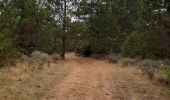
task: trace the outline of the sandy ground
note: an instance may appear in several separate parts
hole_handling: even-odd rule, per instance
[[[60,82],[57,82],[57,76],[53,79],[49,78],[48,76],[47,81],[53,80],[54,81],[48,83],[51,85],[47,85],[46,89],[44,90],[44,94],[40,100],[170,100],[170,96],[159,86],[154,85],[147,77],[143,75],[142,71],[134,67],[119,67],[121,66],[115,64],[111,64],[105,61],[96,60],[91,58],[85,58],[75,57],[74,53],[70,53],[66,55],[66,60],[61,62],[63,65],[68,67],[70,70],[69,74],[61,79],[60,78]]]

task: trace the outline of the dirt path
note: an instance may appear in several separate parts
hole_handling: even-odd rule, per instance
[[[72,69],[69,75],[63,79],[61,83],[59,84],[55,84],[55,82],[47,92],[46,90],[45,96],[43,96],[41,100],[169,100],[167,94],[161,90],[161,88],[154,85],[145,77],[143,75],[141,71],[140,70],[133,67],[121,67],[117,65],[106,63],[108,62],[96,60],[89,58],[78,58],[72,54],[67,54],[67,60],[63,63],[67,65]]]

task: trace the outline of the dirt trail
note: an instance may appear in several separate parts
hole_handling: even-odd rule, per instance
[[[80,58],[76,57],[73,53],[69,53],[66,57],[66,61],[64,61],[64,64],[68,65],[72,69],[69,75],[66,77],[58,84],[53,83],[53,85],[45,94],[42,98],[41,100],[169,100],[167,95],[161,88],[154,85],[145,77],[144,76],[140,70],[133,67],[121,67],[117,65],[111,64],[104,61],[95,60],[90,58]]]

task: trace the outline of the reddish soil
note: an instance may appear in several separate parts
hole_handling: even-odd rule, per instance
[[[40,99],[43,100],[170,100],[170,98],[164,90],[160,87],[155,85],[145,76],[144,76],[142,71],[141,70],[134,67],[119,67],[121,66],[115,64],[111,64],[105,61],[95,60],[96,59],[87,58],[75,57],[74,53],[70,53],[66,55],[66,60],[62,61],[63,65],[67,66],[71,68],[71,72],[64,78],[63,78],[61,82],[53,83],[52,84],[46,92],[45,90],[45,95]],[[50,76],[49,79],[50,81]]]

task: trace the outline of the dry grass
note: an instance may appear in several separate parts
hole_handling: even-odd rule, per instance
[[[29,59],[23,60],[22,63],[18,62],[15,67],[6,67],[0,70],[0,100],[46,100],[50,99],[59,100],[75,100],[76,97],[79,100],[84,99],[88,100],[92,99],[97,100],[146,100],[144,99],[151,100],[169,100],[170,97],[167,94],[161,87],[154,84],[147,78],[143,75],[143,71],[135,67],[130,66],[131,64],[127,67],[119,67],[119,63],[115,64],[111,64],[107,62],[99,60],[88,58],[82,58],[74,56],[75,55],[71,53],[66,55],[67,60],[61,60],[51,63],[50,66],[44,65],[41,70],[37,68],[39,66],[39,62],[33,62]],[[62,97],[63,99],[59,98]]]
[[[67,54],[66,59],[67,57],[67,61],[64,62],[65,64],[70,66],[73,68],[71,72],[61,83],[62,84],[54,84],[53,87],[39,100],[169,100],[170,97],[168,96],[166,92],[162,90],[160,86],[158,86],[154,85],[148,78],[147,79],[141,70],[135,67],[121,67],[117,64],[112,64],[105,61],[88,58],[74,59],[76,58],[75,56],[71,54]]]
[[[107,56],[109,62],[113,63],[117,62],[118,65],[122,67],[128,67],[128,68],[133,66],[134,67],[138,67],[136,68],[142,69],[144,75],[146,75],[153,81],[157,84],[158,82],[158,84],[163,86],[164,87],[168,87],[168,90],[170,90],[170,61],[168,60],[155,60],[147,59],[141,60],[143,59],[137,59],[127,58],[117,55],[112,55],[114,54]]]
[[[16,63],[18,64],[14,67],[7,67],[0,70],[0,100],[39,100],[42,96],[46,89],[45,87],[47,87],[51,86],[51,84],[54,78],[58,77],[57,78],[57,80],[55,78],[56,83],[59,81],[69,73],[70,69],[69,67],[64,65],[61,63],[52,63],[51,62],[50,67],[44,65],[43,69],[42,70],[38,70],[36,67],[39,65],[35,63],[30,66],[29,65],[29,61],[25,61],[22,63]],[[49,79],[50,76],[50,81]],[[61,78],[58,78],[59,77]]]

